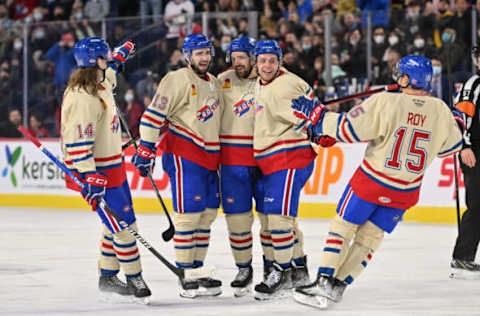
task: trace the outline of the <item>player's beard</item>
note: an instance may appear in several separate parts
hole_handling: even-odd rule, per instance
[[[234,69],[237,76],[237,77],[245,79],[249,77],[252,71],[253,67],[250,65],[246,67],[243,65],[237,65],[239,66],[235,66]],[[243,69],[244,70],[242,74],[241,72],[240,74],[239,69]]]
[[[205,75],[208,71],[211,65],[211,62],[209,62],[208,66],[207,66],[205,71],[203,71],[196,65],[192,62],[190,65],[192,69],[196,74],[201,76]]]

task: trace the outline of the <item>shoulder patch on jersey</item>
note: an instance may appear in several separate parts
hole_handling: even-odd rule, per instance
[[[192,96],[196,96],[198,94],[197,91],[196,87],[193,83],[191,86],[192,89],[191,94]]]
[[[231,80],[228,78],[226,78],[222,86],[222,89],[231,89],[232,85],[231,87]]]

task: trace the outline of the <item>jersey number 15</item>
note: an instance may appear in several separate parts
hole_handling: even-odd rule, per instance
[[[421,146],[421,142],[424,141],[428,142],[431,138],[430,132],[424,130],[414,129],[410,132],[409,142],[407,148],[405,166],[407,170],[412,173],[419,174],[424,171],[426,159],[428,153],[425,148]],[[393,145],[391,156],[386,161],[386,167],[394,169],[400,170],[402,166],[401,155],[404,149],[403,144],[409,130],[407,127],[402,126],[395,131],[395,141]]]

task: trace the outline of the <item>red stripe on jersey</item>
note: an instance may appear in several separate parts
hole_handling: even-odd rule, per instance
[[[183,213],[183,195],[182,176],[183,178],[181,159],[177,156],[175,154],[174,158],[176,170],[177,197],[177,209],[179,213]]]
[[[115,250],[117,251],[115,251],[117,255],[126,256],[130,256],[135,254],[138,253],[138,248],[135,249],[135,250],[127,252],[122,252]]]
[[[182,243],[193,242],[193,238],[187,239],[173,238],[173,241],[176,242]]]
[[[113,218],[109,213],[105,211],[106,216],[108,217],[111,224],[114,230],[118,232],[122,230],[118,227],[118,226],[116,222]]]
[[[266,235],[260,234],[260,237],[263,239],[271,240],[271,236],[270,235]]]
[[[343,243],[343,241],[341,240],[331,239],[327,239],[326,242],[328,244],[335,244],[342,245]]]
[[[345,124],[346,124],[346,120],[347,119],[343,118],[343,123],[342,121],[341,126],[342,132],[344,136],[347,141],[347,142],[352,143],[353,143],[353,142],[348,135],[346,131]]]
[[[182,127],[177,125],[171,124],[175,128],[185,133],[191,137],[199,141],[207,146],[219,146],[220,144],[220,142],[205,142],[204,139],[203,139],[196,135],[186,129]]]
[[[220,135],[219,138],[222,139],[236,139],[249,140],[253,140],[253,136],[249,136],[235,135]]]
[[[289,236],[282,238],[272,238],[272,241],[275,242],[283,242],[288,241],[293,239],[293,235],[289,235]]]
[[[72,151],[68,151],[67,149],[67,153],[70,155],[77,155],[87,153],[91,151],[89,150],[84,150]]]
[[[152,122],[156,124],[161,126],[162,124],[163,126],[163,122],[155,119],[148,115],[149,114],[144,113],[142,117],[143,118],[147,119],[147,120]]]
[[[371,260],[372,256],[373,255],[369,253],[367,256],[368,259]]]
[[[102,242],[102,247],[105,248],[109,249],[113,249],[113,245],[109,245],[105,243]]]
[[[102,162],[114,160],[120,159],[123,156],[120,154],[118,155],[108,157],[96,158],[93,159],[97,162]]]
[[[270,149],[276,146],[282,145],[285,144],[290,144],[294,143],[303,142],[307,139],[305,138],[301,138],[303,139],[294,139],[282,141],[277,142],[265,148],[261,149],[254,149],[254,152],[257,153],[261,153]]]
[[[203,241],[207,241],[211,238],[209,236],[205,237],[202,237],[196,236],[195,235],[194,240]]]
[[[285,192],[284,196],[283,215],[284,216],[288,216],[289,210],[289,204],[291,196],[291,192],[293,185],[293,178],[294,170],[290,169],[289,169],[287,173],[287,183]]]
[[[226,165],[249,166],[256,166],[257,164],[255,160],[252,147],[243,147],[229,146],[225,146],[221,144],[220,161],[221,164]]]
[[[351,188],[350,188],[345,199],[342,204],[339,214],[340,217],[343,217],[344,212],[347,205],[350,199],[352,192],[353,192]]]
[[[302,169],[306,167],[316,158],[317,154],[311,147],[284,151],[280,151],[273,155],[269,156],[265,158],[256,159],[257,164],[265,175],[282,170],[289,169]]]

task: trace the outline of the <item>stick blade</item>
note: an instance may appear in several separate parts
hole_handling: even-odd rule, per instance
[[[192,269],[185,269],[184,271],[185,275],[185,279],[197,279],[201,278],[214,277],[216,273],[216,269],[215,266],[209,265],[198,268]]]
[[[162,236],[163,240],[167,242],[171,240],[173,237],[175,233],[175,229],[173,225],[171,225],[167,230],[162,233]]]

